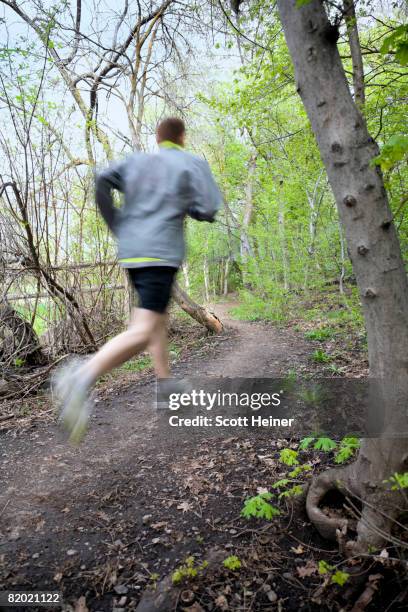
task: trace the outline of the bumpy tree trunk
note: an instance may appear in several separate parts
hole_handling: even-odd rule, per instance
[[[393,520],[406,503],[400,493],[387,491],[383,481],[394,473],[407,471],[408,457],[408,439],[403,435],[406,430],[406,408],[408,400],[408,285],[398,240],[380,170],[371,164],[372,158],[378,154],[378,147],[367,131],[365,122],[351,96],[336,44],[338,34],[335,27],[329,23],[322,1],[314,0],[300,8],[296,8],[296,0],[277,0],[288,48],[294,64],[297,87],[311,123],[336,201],[349,252],[359,288],[367,328],[370,369],[371,376],[384,379],[385,385],[385,419],[388,429],[401,432],[401,437],[392,439],[385,431],[381,438],[363,440],[357,461],[348,467],[324,473],[313,482],[308,495],[307,506],[309,516],[324,536],[334,537],[337,529],[345,526],[344,520],[330,519],[319,509],[319,502],[329,489],[337,487],[353,493],[362,499],[363,507],[358,523],[358,540],[352,548],[356,551],[372,546],[379,547],[388,539]]]

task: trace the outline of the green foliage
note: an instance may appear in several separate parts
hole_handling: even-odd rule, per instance
[[[312,357],[314,362],[321,363],[326,363],[330,361],[331,359],[330,355],[329,355],[324,351],[321,349],[316,349],[313,353]]]
[[[396,134],[392,136],[383,146],[380,154],[373,159],[373,163],[380,165],[382,170],[385,171],[389,170],[395,166],[399,162],[403,160],[408,154],[408,136]]]
[[[191,557],[186,558],[185,563],[180,566],[173,572],[172,576],[172,580],[173,584],[180,584],[180,583],[190,579],[193,579],[199,575],[208,565],[208,561],[203,561],[200,565],[196,565],[194,557],[190,556]]]
[[[286,448],[285,448],[280,451],[279,460],[283,463],[289,466],[299,465],[298,455],[298,452],[292,449]]]
[[[334,459],[336,463],[341,464],[345,462],[351,458],[359,447],[360,443],[358,439],[354,437],[345,437],[340,443],[338,451],[335,455]]]
[[[305,333],[305,335],[306,339],[319,341],[323,341],[328,339],[332,337],[334,333],[332,329],[330,328],[320,328],[322,329],[313,330]]]
[[[322,575],[331,574],[331,582],[340,586],[344,586],[350,575],[350,574],[341,570],[336,570],[334,566],[330,564],[323,560],[319,560],[318,565],[318,572]]]
[[[314,444],[313,448],[316,450],[321,450],[327,452],[332,450],[336,448],[337,446],[336,442],[326,437],[319,437]]]
[[[408,24],[402,24],[394,29],[392,33],[384,38],[380,51],[383,54],[387,54],[393,51],[395,52],[395,58],[397,62],[404,66],[408,65]]]
[[[228,569],[232,571],[234,571],[240,569],[242,564],[240,560],[237,556],[233,555],[230,556],[229,556],[223,561],[223,565]]]
[[[359,447],[360,443],[358,439],[354,437],[344,437],[339,444],[335,441],[327,437],[306,437],[299,442],[299,450],[307,450],[312,444],[313,450],[318,450],[328,452],[337,450],[337,451],[334,457],[335,462],[339,464],[343,463],[353,456],[356,451]]]
[[[292,481],[288,478],[284,478],[282,479],[281,479],[272,484],[272,488],[280,488],[284,487],[289,483]]]
[[[318,565],[318,570],[319,574],[323,575],[328,573],[335,568],[333,566],[329,564],[324,560],[319,560]]]
[[[299,445],[299,449],[302,450],[306,450],[315,439],[316,438],[310,437],[306,437],[300,441]]]
[[[395,472],[389,479],[384,481],[384,482],[389,483],[391,483],[391,490],[400,490],[408,488],[408,472],[403,473],[399,473]]]
[[[296,484],[298,485],[294,485],[289,489],[287,489],[279,494],[279,499],[280,499],[297,496],[302,494],[303,493],[303,489],[302,485]]]
[[[246,518],[263,518],[269,520],[280,514],[280,510],[268,502],[274,496],[270,493],[266,492],[250,498],[244,501],[244,506],[240,514]]]
[[[123,364],[120,369],[133,372],[139,372],[151,367],[152,367],[152,360],[150,356],[141,356],[134,359],[128,361]]]
[[[301,474],[306,471],[310,471],[312,468],[310,464],[306,463],[298,466],[288,474],[290,478],[295,478]]]
[[[339,585],[340,586],[344,586],[350,575],[348,572],[345,572],[337,569],[331,577],[331,582]]]

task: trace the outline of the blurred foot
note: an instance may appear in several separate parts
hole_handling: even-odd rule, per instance
[[[160,379],[156,381],[156,410],[164,410],[169,409],[169,395],[174,394],[191,393],[192,383],[188,378],[179,379],[173,378],[167,378],[165,379]]]
[[[70,442],[77,445],[81,442],[87,430],[91,411],[91,402],[90,398],[91,382],[84,377],[80,372],[83,366],[83,362],[74,360],[69,363],[58,370],[54,378],[52,386],[52,390],[59,414],[59,421],[68,434]]]

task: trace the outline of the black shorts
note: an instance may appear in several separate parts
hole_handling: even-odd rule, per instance
[[[168,266],[148,266],[150,267],[132,268],[128,268],[128,273],[131,281],[139,297],[139,307],[145,309],[161,313],[165,312],[170,301],[173,283],[177,272],[177,268]]]

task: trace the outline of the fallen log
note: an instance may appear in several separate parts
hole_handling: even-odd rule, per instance
[[[190,297],[180,286],[176,281],[173,287],[173,298],[180,307],[196,321],[206,327],[210,331],[217,334],[222,332],[223,328],[222,322],[220,320],[216,315],[194,301]]]

